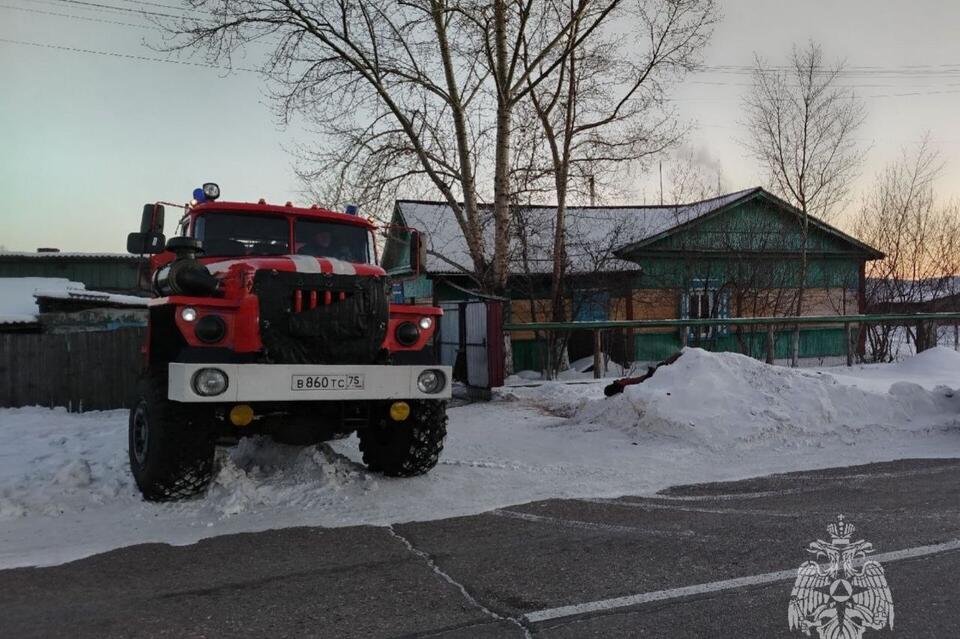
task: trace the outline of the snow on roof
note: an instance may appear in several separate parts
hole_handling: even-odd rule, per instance
[[[0,278],[0,323],[7,324],[36,322],[38,310],[36,298],[48,298],[64,300],[79,300],[111,305],[137,307],[146,307],[148,299],[139,297],[86,290],[83,283],[75,282],[62,278],[23,277],[21,278]]]
[[[566,221],[569,260],[572,272],[619,271],[638,269],[637,264],[614,257],[613,253],[616,249],[647,239],[724,207],[756,190],[751,188],[688,204],[656,206],[568,206]],[[472,270],[472,262],[464,236],[448,204],[441,202],[398,200],[396,205],[406,225],[426,231],[428,241],[427,271],[434,273],[453,273]],[[530,206],[517,209],[518,222],[511,248],[511,272],[524,272],[526,264],[533,273],[546,273],[552,271],[552,253],[556,206]],[[481,225],[488,254],[492,251],[494,226],[489,207],[485,207]]]
[[[41,288],[58,290],[77,289],[83,289],[85,285],[63,278],[23,277],[19,278],[0,278],[0,322],[11,323],[36,322],[38,309],[34,297],[35,291]]]
[[[147,308],[149,298],[96,291],[89,291],[82,288],[61,288],[57,289],[38,289],[34,294],[34,298],[86,301],[112,305]]]

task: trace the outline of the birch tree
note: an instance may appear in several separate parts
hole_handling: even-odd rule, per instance
[[[843,69],[842,64],[827,65],[821,47],[812,42],[803,48],[794,48],[788,65],[783,68],[773,67],[756,57],[752,90],[744,100],[747,147],[762,169],[767,172],[770,190],[797,207],[801,241],[798,290],[793,314],[802,315],[808,267],[807,248],[810,215],[828,219],[845,199],[860,162],[860,151],[855,136],[865,117],[863,103],[839,84]],[[791,364],[796,367],[799,357],[799,326],[795,326],[791,347]]]
[[[490,291],[506,287],[510,238],[510,175],[513,116],[517,104],[565,61],[566,50],[580,46],[616,15],[623,0],[574,0],[568,20],[548,23],[539,0],[408,0],[187,0],[186,4],[210,17],[181,19],[167,25],[171,50],[204,52],[209,60],[229,63],[233,55],[257,43],[265,53],[261,68],[270,85],[281,123],[301,116],[314,125],[333,146],[315,155],[316,167],[303,173],[308,178],[320,171],[337,173],[339,179],[365,184],[368,197],[404,181],[417,180],[435,190],[450,207],[464,236],[477,279]],[[492,193],[493,247],[488,247],[483,231],[481,201]],[[537,48],[525,51],[532,64],[520,65],[520,44],[536,31]],[[485,176],[476,168],[492,154],[493,174],[489,188],[479,183]],[[579,33],[569,47],[564,47],[574,23]]]
[[[553,321],[565,321],[564,293],[566,260],[567,208],[571,195],[582,194],[585,186],[592,201],[598,189],[624,175],[626,167],[640,168],[636,165],[676,144],[683,132],[665,98],[668,85],[696,66],[717,18],[714,0],[641,0],[622,14],[630,26],[622,31],[583,40],[580,30],[590,25],[585,17],[576,17],[576,7],[567,0],[547,3],[546,19],[555,26],[546,30],[550,34],[566,23],[571,25],[563,37],[563,61],[544,77],[543,67],[532,54],[543,46],[533,46],[529,37],[521,39],[521,62],[529,77],[543,77],[539,87],[530,83],[527,110],[542,131],[543,149],[532,149],[533,155],[540,153],[541,161],[533,164],[540,175],[550,180],[557,206],[554,226],[551,301]]]

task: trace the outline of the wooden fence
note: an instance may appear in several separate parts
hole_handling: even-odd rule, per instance
[[[35,405],[51,407],[61,406],[72,412],[121,408],[128,406],[142,363],[140,350],[145,338],[146,328],[125,328],[110,331],[39,334],[9,333],[0,335],[0,407],[15,407]]]

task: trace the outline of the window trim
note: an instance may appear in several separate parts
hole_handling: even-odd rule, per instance
[[[681,319],[695,319],[690,317],[690,298],[694,295],[707,295],[709,310],[708,318],[721,320],[730,317],[729,290],[715,279],[707,278],[691,278],[686,286],[681,292]],[[728,324],[715,324],[686,327],[686,342],[714,339],[729,334]]]

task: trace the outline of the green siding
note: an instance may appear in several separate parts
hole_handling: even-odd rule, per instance
[[[752,199],[681,229],[666,233],[625,256],[634,261],[644,270],[640,279],[642,288],[683,288],[691,278],[707,278],[725,282],[749,282],[752,288],[794,288],[800,285],[800,252],[804,243],[802,227],[796,215],[760,195]],[[806,286],[820,288],[856,288],[859,280],[860,262],[868,256],[862,249],[839,236],[811,224],[807,232],[806,247],[809,254]]]
[[[635,361],[660,361],[675,353],[681,346],[678,332],[669,333],[636,333],[634,339]]]
[[[539,371],[543,369],[543,356],[545,352],[545,345],[542,341],[534,340],[526,340],[522,341],[514,340],[511,343],[512,348],[513,366],[514,371],[528,370]]]
[[[823,329],[802,329],[800,333],[799,354],[800,358],[814,358],[840,356],[845,355],[845,331],[841,328],[827,328]],[[699,346],[707,350],[718,352],[740,352],[740,345],[735,334],[731,333],[711,340],[704,340]],[[766,333],[762,332],[744,333],[743,340],[749,355],[758,359],[766,359]],[[786,359],[790,357],[790,348],[793,330],[775,331],[774,355],[776,359]]]
[[[803,227],[799,216],[764,198],[758,196],[729,209],[707,217],[677,232],[667,232],[643,247],[638,251],[716,251],[734,253],[745,251],[756,252],[784,252],[799,253],[803,244]],[[824,252],[863,257],[863,250],[839,236],[821,228],[811,222],[808,226],[806,245],[808,252]]]
[[[845,355],[845,331],[841,328],[801,329],[800,342],[800,358],[836,357]],[[639,362],[654,362],[664,360],[681,348],[678,332],[664,333],[636,333],[634,339],[634,359]],[[512,345],[514,371],[527,370],[541,371],[543,364],[544,342],[535,340],[513,340]],[[740,345],[733,333],[690,345],[714,352],[741,352]],[[744,333],[744,340],[749,356],[763,360],[766,356],[766,332]],[[792,329],[775,332],[775,358],[783,360],[790,357]]]
[[[719,256],[712,258],[688,258],[648,255],[636,260],[644,271],[637,279],[637,288],[685,288],[691,279],[698,278],[724,282],[741,283],[749,289],[777,289],[798,287],[800,280],[800,259],[783,258],[779,259],[756,258],[742,259],[731,256]],[[859,280],[860,259],[833,257],[811,257],[808,261],[806,284],[807,288],[856,288]]]
[[[63,278],[82,283],[90,290],[121,290],[132,291],[137,289],[137,262],[129,260],[96,260],[92,259],[74,260],[67,258],[48,259],[28,257],[21,259],[6,258],[0,261],[0,277],[40,277]]]

